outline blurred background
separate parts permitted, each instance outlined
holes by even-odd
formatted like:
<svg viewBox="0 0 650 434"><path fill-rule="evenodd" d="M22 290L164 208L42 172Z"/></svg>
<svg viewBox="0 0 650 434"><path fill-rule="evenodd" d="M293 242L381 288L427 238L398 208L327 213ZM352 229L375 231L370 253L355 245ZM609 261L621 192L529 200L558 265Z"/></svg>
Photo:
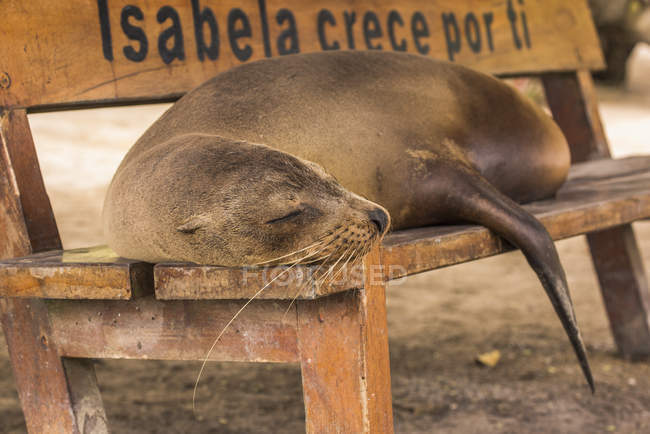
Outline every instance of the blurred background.
<svg viewBox="0 0 650 434"><path fill-rule="evenodd" d="M536 278L518 251L409 278L404 284L390 288L388 295L392 379L396 430L405 433L431 432L434 425L439 432L559 432L570 433L597 432L650 433L650 360L631 362L617 358L585 241L580 237L558 243L596 378L598 393L590 395L562 330ZM97 364L98 378L112 428L117 433L197 432L243 433L248 432L304 432L299 366L213 363L207 367L198 396L199 418L193 417L191 409L192 389L199 363L148 361L102 361ZM65 248L104 244L99 218L106 186L122 158L138 137L169 106L144 106L29 115L40 163ZM601 111L614 157L650 152L650 2L643 0L590 0L610 69L596 75ZM25 430L4 340L0 340L0 432L17 433ZM650 223L634 224L646 267L650 270ZM543 98L538 82L516 79L513 84L535 99ZM493 368L477 366L477 355L497 350L501 357Z"/></svg>

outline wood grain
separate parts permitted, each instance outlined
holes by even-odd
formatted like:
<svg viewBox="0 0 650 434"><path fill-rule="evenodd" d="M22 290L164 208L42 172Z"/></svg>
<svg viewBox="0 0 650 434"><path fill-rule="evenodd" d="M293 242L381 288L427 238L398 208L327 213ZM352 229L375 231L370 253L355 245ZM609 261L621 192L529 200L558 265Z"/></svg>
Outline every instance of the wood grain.
<svg viewBox="0 0 650 434"><path fill-rule="evenodd" d="M43 181L25 109L16 111L7 111L0 119L0 133L5 144L8 156L12 162L13 175L17 184L25 194L18 194L25 219L26 228L30 238L31 252L37 252L62 248L58 231L49 199Z"/></svg>
<svg viewBox="0 0 650 434"><path fill-rule="evenodd" d="M13 372L27 427L30 432L76 432L76 422L61 360L58 355L56 345L49 342L49 321L43 300L21 300L9 298L0 298L0 319L12 364ZM8 150L7 137L3 132L0 143L0 187L5 195L0 196L0 221L4 224L0 233L0 244L3 257L10 257L29 254L32 249L20 202L21 195ZM4 124L3 131L8 127Z"/></svg>
<svg viewBox="0 0 650 434"><path fill-rule="evenodd" d="M313 52L337 46L341 49L366 49L401 50L458 62L483 71L498 74L515 74L600 67L604 64L586 0L506 1L405 0L401 2L378 0L363 2L351 0L243 0L239 1L187 0L150 1L136 0L74 0L60 2L5 0L0 14L3 24L3 40L12 42L0 44L0 107L22 107L43 110L81 105L97 105L174 99L216 74L245 62L293 52ZM166 31L172 27L173 18L178 20L178 49L173 51L175 36L166 39ZM218 51L201 48L212 44L211 19L212 15L217 28ZM292 21L296 37L292 39Z"/></svg>
<svg viewBox="0 0 650 434"><path fill-rule="evenodd" d="M288 270L289 267L235 268L178 263L160 263L154 267L155 290L157 299L246 299L251 297L261 288L266 287L256 298L263 299L313 299L330 294L363 287L363 270L361 266L346 267L338 274L334 280L316 284L315 279L318 266L297 266Z"/></svg>
<svg viewBox="0 0 650 434"><path fill-rule="evenodd" d="M364 289L322 298L316 301L298 301L298 332L307 433L338 433L342 432L367 433L393 433L393 425L385 293L385 283L381 269L379 249L375 249L364 259Z"/></svg>
<svg viewBox="0 0 650 434"><path fill-rule="evenodd" d="M74 412L80 433L105 434L109 433L107 417L103 405L103 401L98 389L94 366L95 361L86 359L76 359L64 358L63 362L65 373L68 383L74 385L70 390Z"/></svg>
<svg viewBox="0 0 650 434"><path fill-rule="evenodd" d="M590 72L585 70L581 70L574 72L555 73L542 75L542 80L545 90L546 98L555 120L562 130L570 146L572 163L577 163L593 159L609 158L611 155L600 117L597 98Z"/></svg>
<svg viewBox="0 0 650 434"><path fill-rule="evenodd" d="M49 251L21 258L7 260L3 261L0 295L14 297L58 298L71 299L128 299L153 292L153 265L109 255L105 247L96 247L63 251Z"/></svg>
<svg viewBox="0 0 650 434"><path fill-rule="evenodd" d="M11 359L16 385L27 427L30 433L80 433L86 425L85 417L92 412L99 423L105 416L95 379L92 365L74 365L76 376L68 379L56 342L52 340L48 312L43 300L35 299L0 298L0 319ZM0 196L0 222L5 223L0 234L0 254L4 257L22 256L38 250L61 245L49 201L45 192L25 112L21 110L15 113L3 113L0 138L0 187L7 195ZM84 404L74 400L82 395L85 399ZM92 409L89 408L89 403L99 404ZM96 425L100 433L101 424Z"/></svg>
<svg viewBox="0 0 650 434"><path fill-rule="evenodd" d="M52 326L52 333L61 354L67 357L184 360L203 360L218 334L244 303L239 301L158 301L149 296L130 301L90 300L86 301L70 300L47 300ZM260 301L251 303L226 331L210 356L210 360L268 362L298 362L295 306L286 314L289 302Z"/></svg>
<svg viewBox="0 0 650 434"><path fill-rule="evenodd" d="M27 229L24 218L20 201L20 195L9 156L8 149L4 135L0 135L0 228L2 228L0 235L0 259L9 258L16 256L24 256L31 253L31 248Z"/></svg>
<svg viewBox="0 0 650 434"><path fill-rule="evenodd" d="M556 199L531 203L524 207L538 217L556 240L627 223L650 216L650 157L635 157L618 160L601 160L575 165L571 170L570 178L560 191ZM19 291L51 298L128 298L134 296L133 288L140 288L142 293L148 293L149 274L134 276L132 270L147 270L147 265L109 256L101 263L94 254L87 257L88 263L79 262L83 257L78 250L65 252L78 263L64 263L60 252L0 262L0 294ZM420 228L396 232L388 235L384 240L381 251L386 277L392 279L500 253L513 248L484 227L456 225ZM284 268L272 268L259 270L176 263L167 263L154 266L156 297L169 300L220 299L248 299L281 272ZM312 299L362 286L361 276L357 268L344 271L334 284L322 285L304 284L310 270L306 267L290 271L286 279L279 279L257 297L264 299L294 299ZM100 281L102 274L113 277L113 281ZM56 279L43 279L48 275L56 275ZM130 275L124 274L127 269L131 271Z"/></svg>
<svg viewBox="0 0 650 434"><path fill-rule="evenodd" d="M589 246L592 253L592 258L597 272L602 294L614 339L621 354L630 358L637 358L650 355L650 291L648 291L648 282L640 253L632 227L628 224L614 228L589 234Z"/></svg>
<svg viewBox="0 0 650 434"><path fill-rule="evenodd" d="M624 225L586 235L612 331L618 348L621 354L631 358L650 356L650 290L632 226ZM570 145L573 162L597 159L609 159L610 152L598 110L598 102L591 77L586 70L575 73L552 74L543 78L548 102L554 117L562 129ZM603 177L608 176L606 167L608 163L604 162L599 169ZM636 171L646 170L650 165L646 160ZM610 213L616 214L619 209L613 208Z"/></svg>

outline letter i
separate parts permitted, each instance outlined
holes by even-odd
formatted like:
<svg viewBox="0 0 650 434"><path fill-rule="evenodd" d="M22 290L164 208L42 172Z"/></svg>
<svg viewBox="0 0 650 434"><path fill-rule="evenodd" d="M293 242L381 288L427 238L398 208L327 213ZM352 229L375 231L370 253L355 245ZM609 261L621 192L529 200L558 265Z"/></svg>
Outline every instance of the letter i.
<svg viewBox="0 0 650 434"><path fill-rule="evenodd" d="M517 49L522 49L522 43L517 31L517 15L512 3L512 0L508 0L507 11L508 18L510 22L512 33L514 43Z"/></svg>
<svg viewBox="0 0 650 434"><path fill-rule="evenodd" d="M524 38L527 48L531 48L531 43L528 29L526 13L522 10L520 14L521 19L523 28ZM519 4L523 6L524 4L524 0L519 0Z"/></svg>

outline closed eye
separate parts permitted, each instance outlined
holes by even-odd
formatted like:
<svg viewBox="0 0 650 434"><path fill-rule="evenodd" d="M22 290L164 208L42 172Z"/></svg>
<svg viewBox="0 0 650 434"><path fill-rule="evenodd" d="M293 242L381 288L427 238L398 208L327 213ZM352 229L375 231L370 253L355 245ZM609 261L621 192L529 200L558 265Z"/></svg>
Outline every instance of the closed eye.
<svg viewBox="0 0 650 434"><path fill-rule="evenodd" d="M303 210L299 209L299 210L292 211L292 212L282 217L281 217L267 221L266 224L272 224L284 222L289 220L303 213Z"/></svg>

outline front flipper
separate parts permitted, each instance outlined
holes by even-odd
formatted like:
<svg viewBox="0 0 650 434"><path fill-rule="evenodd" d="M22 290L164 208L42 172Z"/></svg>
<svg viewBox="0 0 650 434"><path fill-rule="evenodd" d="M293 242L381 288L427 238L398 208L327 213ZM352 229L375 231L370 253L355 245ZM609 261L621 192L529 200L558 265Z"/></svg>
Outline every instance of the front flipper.
<svg viewBox="0 0 650 434"><path fill-rule="evenodd" d="M445 179L443 185L448 186L442 199L452 218L480 224L492 230L520 249L539 278L569 338L590 388L594 392L594 384L585 349L575 317L564 270L561 264L552 239L542 224L518 204L502 194L477 172L465 167L459 169L446 167L443 171Z"/></svg>

